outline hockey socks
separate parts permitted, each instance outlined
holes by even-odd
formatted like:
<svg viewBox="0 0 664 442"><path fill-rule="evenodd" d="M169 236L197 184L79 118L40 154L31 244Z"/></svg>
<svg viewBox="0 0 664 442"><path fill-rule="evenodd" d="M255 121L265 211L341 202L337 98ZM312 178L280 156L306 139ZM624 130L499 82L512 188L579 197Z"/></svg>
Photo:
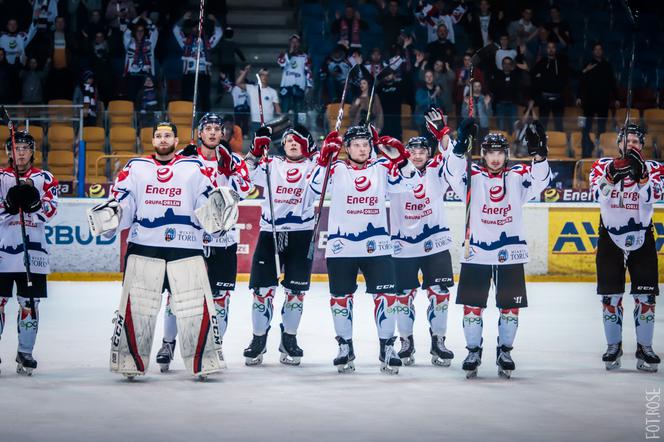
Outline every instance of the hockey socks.
<svg viewBox="0 0 664 442"><path fill-rule="evenodd" d="M18 300L20 307L18 314L18 352L31 354L35 344L38 329L39 317L39 313L38 309L39 303L39 299L34 299L31 301L30 299L18 296ZM34 302L34 310L37 317L32 317L32 306L31 302Z"/></svg>
<svg viewBox="0 0 664 442"><path fill-rule="evenodd" d="M5 311L4 309L8 299L3 297L4 298L0 298L0 338L2 334L4 329L5 321Z"/></svg>
<svg viewBox="0 0 664 442"><path fill-rule="evenodd" d="M518 320L519 308L514 308L512 309L500 309L500 314L498 322L498 330L499 334L498 339L498 346L513 347L513 345L518 327Z"/></svg>
<svg viewBox="0 0 664 442"><path fill-rule="evenodd" d="M351 293L346 295L332 295L330 299L330 306L336 335L346 341L351 340L353 331L352 326L353 296Z"/></svg>
<svg viewBox="0 0 664 442"><path fill-rule="evenodd" d="M177 334L177 321L175 316L172 311L171 304L171 296L170 292L167 292L167 299L164 314L164 333L163 340L167 342L174 342L176 338Z"/></svg>
<svg viewBox="0 0 664 442"><path fill-rule="evenodd" d="M483 322L482 316L483 308L464 305L463 328L465 339L468 348L480 348L482 340Z"/></svg>
<svg viewBox="0 0 664 442"><path fill-rule="evenodd" d="M286 289L285 292L285 299L281 311L283 330L286 333L294 336L297 332L302 315L303 309L303 301L305 294L304 292L296 292Z"/></svg>
<svg viewBox="0 0 664 442"><path fill-rule="evenodd" d="M635 323L637 343L647 347L652 347L653 339L655 320L655 295L634 295L635 305L633 314Z"/></svg>
<svg viewBox="0 0 664 442"><path fill-rule="evenodd" d="M392 295L381 293L373 294L374 304L374 315L379 339L390 339L394 337L396 325L396 295Z"/></svg>
<svg viewBox="0 0 664 442"><path fill-rule="evenodd" d="M417 291L417 289L413 289L411 290L406 290L401 294L396 296L396 316L397 325L400 336L405 337L413 336L413 326L415 318L415 311L413 305L413 301Z"/></svg>
<svg viewBox="0 0 664 442"><path fill-rule="evenodd" d="M270 325L273 314L273 300L276 289L274 285L273 287L255 289L253 293L252 321L253 327L253 333L258 336L265 335Z"/></svg>
<svg viewBox="0 0 664 442"><path fill-rule="evenodd" d="M230 299L230 291L226 290L213 294L213 298L218 327L219 327L219 335L222 340L227 329L228 323L228 315Z"/></svg>
<svg viewBox="0 0 664 442"><path fill-rule="evenodd" d="M435 284L427 289L427 296L429 300L429 305L427 311L428 320L432 334L438 336L442 337L446 335L448 311L449 309L449 301L450 295L448 289Z"/></svg>
<svg viewBox="0 0 664 442"><path fill-rule="evenodd" d="M622 302L623 296L621 295L602 296L603 312L603 321L605 334L608 345L619 344L622 340L623 308Z"/></svg>

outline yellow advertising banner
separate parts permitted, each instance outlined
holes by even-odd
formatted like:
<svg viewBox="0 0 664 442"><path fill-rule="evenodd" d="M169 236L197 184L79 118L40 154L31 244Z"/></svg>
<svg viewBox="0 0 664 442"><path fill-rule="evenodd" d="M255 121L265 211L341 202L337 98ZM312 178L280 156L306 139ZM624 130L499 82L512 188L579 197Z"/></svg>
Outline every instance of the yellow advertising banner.
<svg viewBox="0 0 664 442"><path fill-rule="evenodd" d="M549 211L549 229L548 274L565 275L595 275L595 251L598 238L599 216L599 208L557 208L551 207ZM659 267L660 281L664 276L664 208L657 207L653 217L655 239L659 261Z"/></svg>

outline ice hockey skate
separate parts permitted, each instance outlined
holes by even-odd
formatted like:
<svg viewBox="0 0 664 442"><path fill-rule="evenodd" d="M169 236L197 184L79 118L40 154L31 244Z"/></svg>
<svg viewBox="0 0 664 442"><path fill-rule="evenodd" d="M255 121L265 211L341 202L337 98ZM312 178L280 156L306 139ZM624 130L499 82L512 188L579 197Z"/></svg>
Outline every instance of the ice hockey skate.
<svg viewBox="0 0 664 442"><path fill-rule="evenodd" d="M390 375L395 375L399 373L399 367L403 366L401 359L399 359L398 355L395 351L393 345L395 340L395 336L389 339L380 339L380 354L379 358L381 362L381 372Z"/></svg>
<svg viewBox="0 0 664 442"><path fill-rule="evenodd" d="M637 349L635 355L637 362L636 368L641 371L650 372L657 372L660 361L660 357L654 352L651 346L644 346L640 344L637 344Z"/></svg>
<svg viewBox="0 0 664 442"><path fill-rule="evenodd" d="M622 342L615 344L609 344L605 353L603 354L602 359L605 363L606 370L613 370L617 369L621 367L621 356L623 355L622 346Z"/></svg>
<svg viewBox="0 0 664 442"><path fill-rule="evenodd" d="M279 348L280 354L280 363L287 365L299 365L301 358L303 355L303 351L297 344L297 340L296 335L286 333L283 329L283 325L281 325L281 342Z"/></svg>
<svg viewBox="0 0 664 442"><path fill-rule="evenodd" d="M401 348L398 354L399 357L402 361L403 365L410 366L415 363L414 353L415 354L414 340L412 334L406 338L400 337Z"/></svg>
<svg viewBox="0 0 664 442"><path fill-rule="evenodd" d="M175 347L175 341L170 342L163 340L162 346L158 352L156 356L156 362L159 364L161 373L165 373L169 371L170 365L173 359Z"/></svg>
<svg viewBox="0 0 664 442"><path fill-rule="evenodd" d="M354 361L355 357L353 348L353 344L351 339L345 340L337 335L336 339L339 345L339 351L337 356L332 363L336 366L339 373L347 373L355 371Z"/></svg>
<svg viewBox="0 0 664 442"><path fill-rule="evenodd" d="M480 347L467 348L469 352L463 363L462 367L465 372L466 370L466 378L469 379L477 377L478 368L481 364L482 348Z"/></svg>
<svg viewBox="0 0 664 442"><path fill-rule="evenodd" d="M263 360L263 354L266 353L266 344L269 327L265 334L260 336L254 334L251 342L249 346L244 351L245 365L250 366L260 365Z"/></svg>
<svg viewBox="0 0 664 442"><path fill-rule="evenodd" d="M17 374L31 376L33 372L37 367L37 362L30 353L17 352L16 360L17 364L17 368L16 370Z"/></svg>
<svg viewBox="0 0 664 442"><path fill-rule="evenodd" d="M445 343L445 337L443 337L431 334L431 349L430 351L432 364L437 366L448 367L451 365L451 361L454 357L454 353L450 350L446 348Z"/></svg>
<svg viewBox="0 0 664 442"><path fill-rule="evenodd" d="M503 345L496 348L497 356L496 362L498 369L498 375L506 379L509 379L513 370L515 369L515 364L511 357L510 353L513 347L508 347Z"/></svg>

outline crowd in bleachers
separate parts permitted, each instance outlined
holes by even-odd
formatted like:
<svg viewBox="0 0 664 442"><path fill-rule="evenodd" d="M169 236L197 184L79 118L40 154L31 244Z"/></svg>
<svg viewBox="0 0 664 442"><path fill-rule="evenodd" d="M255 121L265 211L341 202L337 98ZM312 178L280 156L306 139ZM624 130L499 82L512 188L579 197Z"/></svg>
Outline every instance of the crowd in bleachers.
<svg viewBox="0 0 664 442"><path fill-rule="evenodd" d="M538 118L547 125L553 158L572 159L595 156L614 145L616 127L624 122L627 100L627 77L632 34L626 13L618 1L606 0L504 0L426 1L404 0L327 1L291 0L299 31L283 43L283 52L275 57L281 72L258 71L275 106L266 110L273 119L282 113L315 114L319 118L306 120L319 135L334 125L346 75L353 68L344 114L344 127L370 119L384 134L407 138L424 132L423 112L433 105L444 109L452 124L467 113L471 96L481 133L500 130L514 142L514 155L521 155L522 128L527 119ZM149 128L157 118L168 117L190 128L196 48L198 1L166 2L143 0L0 0L0 103L24 105L57 104L82 104L85 129L79 132L76 125L31 122L49 167L73 178L76 138L87 141L87 173L90 181L110 179L116 166L95 160L102 154L130 155L148 145ZM242 150L243 140L258 126L257 95L251 65L235 66L249 58L233 40L233 30L226 24L226 1L207 2L199 78L198 111L219 110L235 119L234 150ZM637 53L633 79L633 118L648 127L647 151L657 158L664 147L663 68L657 49L664 46L662 4L645 1L636 38ZM232 96L232 109L218 104L223 93ZM269 88L269 76L281 79L277 89ZM468 82L473 61L473 84Z"/></svg>

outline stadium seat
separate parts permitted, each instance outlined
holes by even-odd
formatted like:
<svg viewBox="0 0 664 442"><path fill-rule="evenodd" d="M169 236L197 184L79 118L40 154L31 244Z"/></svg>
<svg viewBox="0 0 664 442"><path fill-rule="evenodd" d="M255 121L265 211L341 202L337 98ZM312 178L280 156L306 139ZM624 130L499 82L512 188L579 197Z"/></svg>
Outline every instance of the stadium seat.
<svg viewBox="0 0 664 442"><path fill-rule="evenodd" d="M193 103L190 101L171 101L168 105L168 112L170 121L179 126L190 128L192 123L192 117Z"/></svg>
<svg viewBox="0 0 664 442"><path fill-rule="evenodd" d="M47 136L49 151L59 150L66 151L73 151L74 141L74 131L71 126L59 125L51 125L48 130Z"/></svg>
<svg viewBox="0 0 664 442"><path fill-rule="evenodd" d="M83 139L86 143L86 149L88 152L92 151L105 152L106 138L104 128L88 126L83 128Z"/></svg>
<svg viewBox="0 0 664 442"><path fill-rule="evenodd" d="M620 108L615 111L615 118L617 126L621 127L624 123L627 113L627 108ZM639 111L638 109L632 108L630 111L630 120L638 124L640 120Z"/></svg>
<svg viewBox="0 0 664 442"><path fill-rule="evenodd" d="M413 125L412 116L412 107L408 104L401 104L401 125L403 130L412 129ZM405 141L408 138L404 138Z"/></svg>
<svg viewBox="0 0 664 442"><path fill-rule="evenodd" d="M152 136L153 128L145 127L140 130L140 141L141 151L144 153L149 153L153 150L152 141Z"/></svg>
<svg viewBox="0 0 664 442"><path fill-rule="evenodd" d="M8 127L4 125L0 125L0 141L3 145L4 147L4 144L7 138L9 138L9 129Z"/></svg>
<svg viewBox="0 0 664 442"><path fill-rule="evenodd" d="M95 151L91 151L86 153L86 176L91 175L105 175L106 171L106 167L107 161L96 161L101 157L106 154L103 152Z"/></svg>
<svg viewBox="0 0 664 442"><path fill-rule="evenodd" d="M580 190L585 190L589 189L589 175L593 165L596 159L584 159L576 162L574 170L573 183L573 188Z"/></svg>
<svg viewBox="0 0 664 442"><path fill-rule="evenodd" d="M571 133L570 144L574 159L575 158L580 158L582 151L582 132L576 131ZM589 136L594 145L598 139L594 133L589 133Z"/></svg>
<svg viewBox="0 0 664 442"><path fill-rule="evenodd" d="M658 152L656 148L655 138L654 138L653 134L646 134L643 151L643 154L646 159L655 159L659 157Z"/></svg>
<svg viewBox="0 0 664 442"><path fill-rule="evenodd" d="M554 131L547 131L549 155L548 157L551 159L569 159L570 157L567 141L567 137L564 132Z"/></svg>
<svg viewBox="0 0 664 442"><path fill-rule="evenodd" d="M136 152L136 130L132 127L121 126L111 127L109 134L110 151L113 153L122 152Z"/></svg>
<svg viewBox="0 0 664 442"><path fill-rule="evenodd" d="M120 125L125 126L134 126L134 102L123 100L114 100L109 102L108 111L109 127Z"/></svg>
<svg viewBox="0 0 664 442"><path fill-rule="evenodd" d="M75 180L74 171L74 153L71 151L53 151L49 153L47 161L49 171L54 174L57 179L63 181Z"/></svg>
<svg viewBox="0 0 664 442"><path fill-rule="evenodd" d="M49 108L49 114L51 121L57 121L64 122L71 121L74 115L73 114L74 111L72 107L66 108L59 107L55 108ZM48 106L73 106L73 101L64 99L57 99L48 101Z"/></svg>
<svg viewBox="0 0 664 442"><path fill-rule="evenodd" d="M664 109L645 109L643 115L645 124L648 129L648 132L659 132L664 131Z"/></svg>
<svg viewBox="0 0 664 442"><path fill-rule="evenodd" d="M580 108L575 106L566 106L564 109L563 127L564 131L569 132L579 129L578 121L578 117L582 115L582 112Z"/></svg>
<svg viewBox="0 0 664 442"><path fill-rule="evenodd" d="M327 107L327 118L330 130L334 129L339 110L340 104L338 103L330 103ZM341 129L349 128L350 124L350 104L345 103L343 109L343 116L342 120Z"/></svg>

